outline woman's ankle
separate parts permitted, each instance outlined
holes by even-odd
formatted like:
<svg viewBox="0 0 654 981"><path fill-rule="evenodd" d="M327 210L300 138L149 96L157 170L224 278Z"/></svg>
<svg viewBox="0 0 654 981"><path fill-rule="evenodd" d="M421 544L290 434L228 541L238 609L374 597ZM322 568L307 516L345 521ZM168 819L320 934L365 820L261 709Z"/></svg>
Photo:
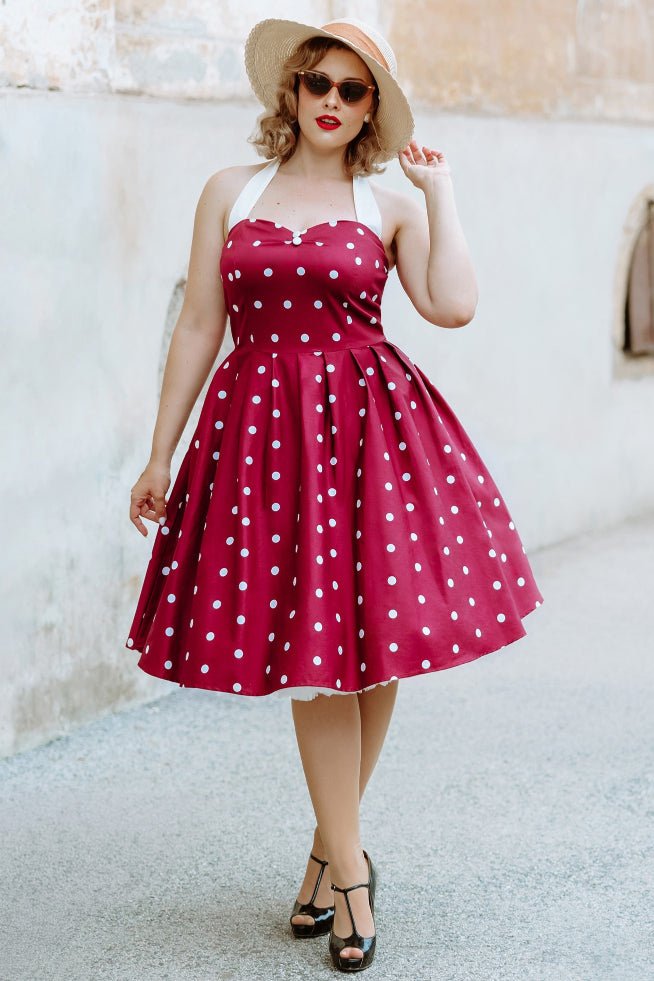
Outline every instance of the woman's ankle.
<svg viewBox="0 0 654 981"><path fill-rule="evenodd" d="M362 846L358 844L339 850L337 855L332 856L330 864L332 881L342 887L348 886L357 882L365 882L368 878L368 867Z"/></svg>
<svg viewBox="0 0 654 981"><path fill-rule="evenodd" d="M319 830L315 827L314 832L312 849L312 853L318 858L325 860L328 858L325 847L320 834Z"/></svg>

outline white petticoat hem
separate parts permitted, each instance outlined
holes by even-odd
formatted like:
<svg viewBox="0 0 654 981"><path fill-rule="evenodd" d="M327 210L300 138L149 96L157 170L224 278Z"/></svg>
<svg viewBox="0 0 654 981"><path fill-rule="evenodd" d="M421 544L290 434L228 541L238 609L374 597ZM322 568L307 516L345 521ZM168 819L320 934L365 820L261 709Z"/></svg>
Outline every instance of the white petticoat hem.
<svg viewBox="0 0 654 981"><path fill-rule="evenodd" d="M269 701L275 698L279 700L293 698L297 700L307 701L312 700L319 694L330 695L348 695L361 693L380 686L385 686L395 681L399 681L398 677L394 676L390 679L366 687L355 692L343 691L325 687L302 686L292 687L284 687L268 693L252 696L246 696L237 692L212 689L207 689L219 695L241 700Z"/></svg>
<svg viewBox="0 0 654 981"><path fill-rule="evenodd" d="M368 691L379 686L385 686L395 681L400 680L396 677L366 687L356 692L340 691L336 689L321 687L302 686L278 689L264 697L272 698L276 697L287 698L293 698L297 700L311 700L319 694L330 695L343 695L354 694Z"/></svg>

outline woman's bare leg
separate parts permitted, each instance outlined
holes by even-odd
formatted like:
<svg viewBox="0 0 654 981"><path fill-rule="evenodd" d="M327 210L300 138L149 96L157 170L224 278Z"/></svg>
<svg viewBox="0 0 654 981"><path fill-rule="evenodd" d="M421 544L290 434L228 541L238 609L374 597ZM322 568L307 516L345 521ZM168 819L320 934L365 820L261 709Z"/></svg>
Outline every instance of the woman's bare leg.
<svg viewBox="0 0 654 981"><path fill-rule="evenodd" d="M361 725L361 744L360 795L361 799L377 762L386 737L395 704L399 683L395 681L385 685L378 685L368 691L356 694L359 702Z"/></svg>
<svg viewBox="0 0 654 981"><path fill-rule="evenodd" d="M343 894L332 892L329 884L347 885L367 880L367 865L363 857L359 831L359 803L378 759L387 732L397 693L398 681L351 695L319 696L307 702L292 699L293 718L303 766L318 825L315 829L312 851L317 857L329 859L314 902L319 906L335 905L334 932L340 936L347 936L352 929ZM358 930L364 935L371 935L375 927L370 913L367 890L355 890L349 894ZM310 898L320 867L309 858L303 884L298 896L301 903ZM299 914L293 922L312 924L312 917ZM342 956L362 956L358 948L348 948Z"/></svg>
<svg viewBox="0 0 654 981"><path fill-rule="evenodd" d="M397 696L399 682L395 681L385 685L379 685L368 691L357 694L359 704L361 724L361 757L359 787L359 800L361 800L377 762L388 731ZM320 859L326 858L325 849L318 826L314 830L313 853ZM297 922L313 922L311 917L297 918ZM327 879L329 889L329 866L322 877ZM311 860L311 864L317 872L318 868L317 864Z"/></svg>

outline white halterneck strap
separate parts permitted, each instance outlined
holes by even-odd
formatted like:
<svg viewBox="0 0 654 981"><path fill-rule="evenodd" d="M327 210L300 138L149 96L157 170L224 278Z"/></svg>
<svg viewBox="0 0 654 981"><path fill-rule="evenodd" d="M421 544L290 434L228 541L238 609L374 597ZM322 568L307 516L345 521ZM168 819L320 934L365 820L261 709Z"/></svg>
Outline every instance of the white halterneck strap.
<svg viewBox="0 0 654 981"><path fill-rule="evenodd" d="M228 231L232 229L236 223L247 218L266 187L278 169L280 162L275 156L267 165L256 172L245 184L234 203L231 210L228 223ZM356 217L356 221L366 225L381 238L382 230L382 219L376 200L367 178L361 175L355 175L353 179L353 191ZM308 230L298 230L297 235Z"/></svg>

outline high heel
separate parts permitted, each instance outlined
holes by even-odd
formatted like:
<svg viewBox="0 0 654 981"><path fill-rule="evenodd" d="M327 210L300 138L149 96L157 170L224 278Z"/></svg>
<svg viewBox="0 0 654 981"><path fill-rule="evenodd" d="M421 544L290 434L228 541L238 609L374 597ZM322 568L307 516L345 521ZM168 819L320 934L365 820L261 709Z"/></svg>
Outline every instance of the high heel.
<svg viewBox="0 0 654 981"><path fill-rule="evenodd" d="M290 919L293 935L298 938L308 938L322 935L329 932L335 910L335 906L323 907L316 907L313 902L318 892L325 868L328 864L328 860L321 860L311 853L310 857L320 864L321 868L316 881L313 892L308 902L302 904L296 898ZM308 915L314 918L314 924L300 923L293 923L293 917L299 915Z"/></svg>
<svg viewBox="0 0 654 981"><path fill-rule="evenodd" d="M376 869L368 853L364 850L364 855L368 864L369 876L367 883L360 883L347 887L342 888L337 886L332 882L331 889L345 894L345 899L352 924L353 932L347 938L342 938L334 934L332 921L329 939L329 950L333 965L341 971L353 972L363 970L370 966L373 961L376 947L376 933L371 937L364 937L357 931L348 895L351 890L361 887L367 887L369 896L370 908L373 915L377 877ZM355 947L361 949L363 956L359 958L352 957L346 958L341 956L341 951L348 947Z"/></svg>

